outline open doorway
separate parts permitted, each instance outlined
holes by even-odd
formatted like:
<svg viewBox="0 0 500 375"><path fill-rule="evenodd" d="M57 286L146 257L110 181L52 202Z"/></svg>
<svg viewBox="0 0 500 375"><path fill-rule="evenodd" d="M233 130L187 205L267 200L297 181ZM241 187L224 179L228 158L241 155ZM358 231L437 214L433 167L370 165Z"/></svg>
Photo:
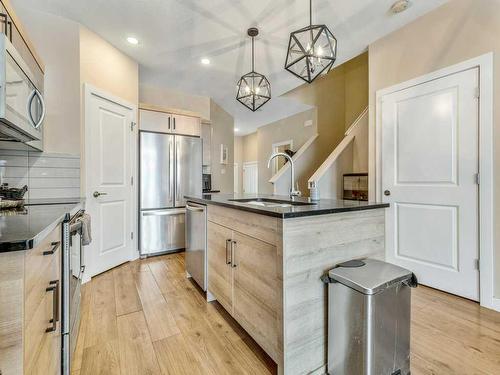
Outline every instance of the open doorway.
<svg viewBox="0 0 500 375"><path fill-rule="evenodd" d="M272 144L272 153L279 153L277 152L285 153L291 156L294 154L293 149L293 140L284 141ZM288 161L284 158L280 157L278 158L274 158L272 168L273 175L277 173Z"/></svg>

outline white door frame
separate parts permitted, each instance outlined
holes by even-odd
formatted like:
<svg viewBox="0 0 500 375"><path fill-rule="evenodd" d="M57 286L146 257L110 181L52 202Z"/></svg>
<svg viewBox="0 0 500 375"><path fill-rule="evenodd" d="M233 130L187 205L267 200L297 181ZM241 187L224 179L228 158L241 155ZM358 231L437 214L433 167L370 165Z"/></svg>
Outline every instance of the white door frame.
<svg viewBox="0 0 500 375"><path fill-rule="evenodd" d="M93 95L109 101L113 102L126 108L132 110L132 115L135 120L135 124L137 124L137 117L138 111L137 106L105 91L97 88L87 83L83 83L84 95L83 106L84 120L84 154L82 159L84 160L85 194L86 198L91 190L90 182L91 180L86 156L90 155L90 106L87 105L90 101ZM132 247L129 260L133 260L139 258L138 243L138 192L137 188L138 174L137 151L138 143L138 126L136 125L131 133L131 174L133 181L131 192L131 207L130 211L131 225L133 233L133 238ZM90 281L90 272L84 274L83 283ZM89 252L92 253L91 248ZM92 244L88 246L92 247Z"/></svg>
<svg viewBox="0 0 500 375"><path fill-rule="evenodd" d="M234 182L233 190L234 192L239 194L240 192L240 180L239 167L238 163L234 163L234 169L233 184Z"/></svg>
<svg viewBox="0 0 500 375"><path fill-rule="evenodd" d="M479 193L479 246L480 268L480 302L481 306L500 311L500 298L494 298L494 277L495 273L494 252L494 227L493 222L494 218L493 195L493 104L493 53L491 52L480 56L395 85L376 91L375 151L376 155L375 175L376 179L375 194L377 200L382 201L382 177L381 173L382 163L381 146L382 142L381 135L382 118L381 105L382 96L449 75L477 67L479 68L479 171L480 178Z"/></svg>

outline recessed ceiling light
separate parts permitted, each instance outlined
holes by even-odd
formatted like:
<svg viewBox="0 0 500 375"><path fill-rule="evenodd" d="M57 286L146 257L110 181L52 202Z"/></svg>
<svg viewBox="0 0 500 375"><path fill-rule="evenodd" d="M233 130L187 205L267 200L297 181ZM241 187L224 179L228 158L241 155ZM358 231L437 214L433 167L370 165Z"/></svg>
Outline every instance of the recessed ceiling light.
<svg viewBox="0 0 500 375"><path fill-rule="evenodd" d="M234 132L238 132L239 130L239 128L234 128Z"/></svg>
<svg viewBox="0 0 500 375"><path fill-rule="evenodd" d="M390 10L393 14L397 14L402 12L408 9L411 5L411 4L410 0L398 0L391 6Z"/></svg>
<svg viewBox="0 0 500 375"><path fill-rule="evenodd" d="M210 64L210 60L207 58L203 58L202 57L201 62L203 65L208 65Z"/></svg>
<svg viewBox="0 0 500 375"><path fill-rule="evenodd" d="M139 43L138 39L134 37L127 37L127 41L131 44L136 45Z"/></svg>

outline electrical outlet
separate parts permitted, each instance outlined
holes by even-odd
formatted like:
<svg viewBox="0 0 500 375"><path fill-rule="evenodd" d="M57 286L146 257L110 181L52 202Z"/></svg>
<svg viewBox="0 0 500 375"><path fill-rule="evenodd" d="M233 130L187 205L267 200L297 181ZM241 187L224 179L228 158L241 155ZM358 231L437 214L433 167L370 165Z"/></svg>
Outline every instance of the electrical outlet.
<svg viewBox="0 0 500 375"><path fill-rule="evenodd" d="M313 125L313 121L312 120L308 120L304 122L304 127L309 127Z"/></svg>

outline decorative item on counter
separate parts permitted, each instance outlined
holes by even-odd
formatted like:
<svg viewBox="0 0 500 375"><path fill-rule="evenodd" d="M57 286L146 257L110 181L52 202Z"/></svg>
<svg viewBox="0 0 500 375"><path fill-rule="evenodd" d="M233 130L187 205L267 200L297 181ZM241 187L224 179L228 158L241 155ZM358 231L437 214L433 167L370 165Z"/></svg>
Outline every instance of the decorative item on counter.
<svg viewBox="0 0 500 375"><path fill-rule="evenodd" d="M343 199L348 200L368 201L368 173L350 173L343 175Z"/></svg>
<svg viewBox="0 0 500 375"><path fill-rule="evenodd" d="M314 201L318 201L320 200L319 189L316 187L311 187L309 188L310 192L310 200L314 202Z"/></svg>
<svg viewBox="0 0 500 375"><path fill-rule="evenodd" d="M262 74L256 72L254 68L254 39L259 33L259 29L252 27L247 32L252 39L252 70L241 77L237 84L237 94L236 99L246 107L254 112L261 107L271 99L271 86L267 78Z"/></svg>
<svg viewBox="0 0 500 375"><path fill-rule="evenodd" d="M1 198L18 200L23 198L25 193L28 191L28 187L29 186L25 185L21 188L10 188L9 189L8 184L4 183L5 184L0 185L0 196Z"/></svg>
<svg viewBox="0 0 500 375"><path fill-rule="evenodd" d="M309 25L293 32L290 35L288 50L285 65L285 69L297 77L309 83L313 82L319 75L328 73L332 67L336 59L337 51L337 40L327 26L323 24L315 25L312 24L312 0L310 0L309 7L310 14L309 21Z"/></svg>

